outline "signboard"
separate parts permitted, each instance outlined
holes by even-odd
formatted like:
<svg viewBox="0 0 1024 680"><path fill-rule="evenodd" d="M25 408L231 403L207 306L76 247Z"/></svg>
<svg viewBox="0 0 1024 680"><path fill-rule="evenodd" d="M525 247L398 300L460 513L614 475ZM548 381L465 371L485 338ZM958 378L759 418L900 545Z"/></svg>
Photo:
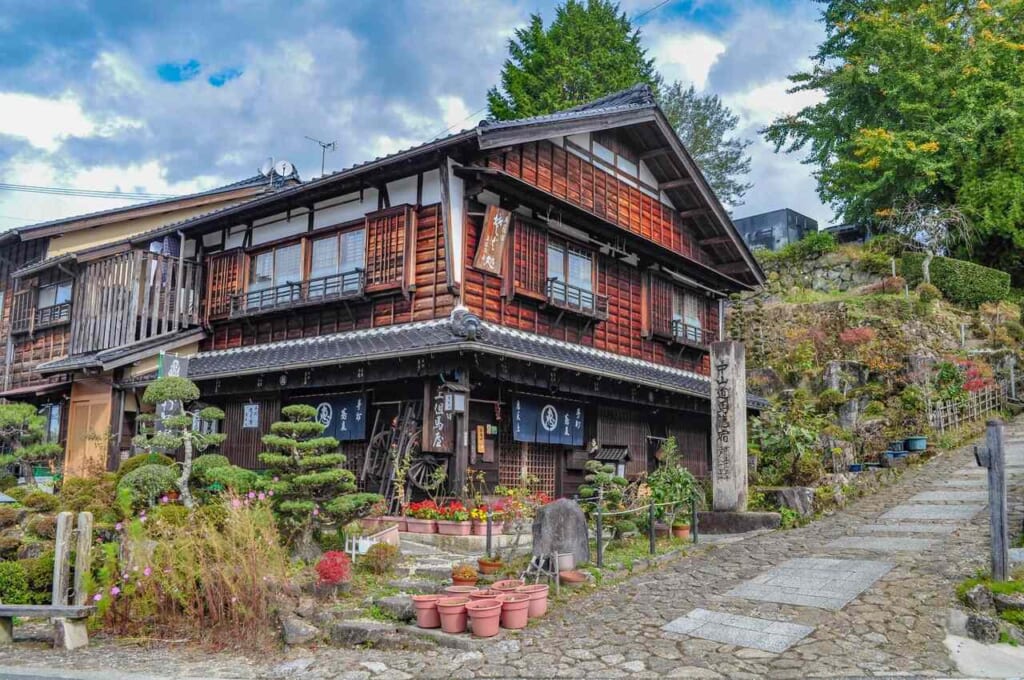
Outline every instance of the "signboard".
<svg viewBox="0 0 1024 680"><path fill-rule="evenodd" d="M189 359L186 357L161 352L158 356L157 375L158 378L167 377L187 377L188 373Z"/></svg>
<svg viewBox="0 0 1024 680"><path fill-rule="evenodd" d="M340 441L358 441L366 439L366 422L367 398L364 392L336 395L331 395L302 399L299 403L308 404L316 408L316 420L325 426L323 436L332 437Z"/></svg>
<svg viewBox="0 0 1024 680"><path fill-rule="evenodd" d="M570 446L584 446L584 414L582 404L538 397L520 396L515 399L513 405L513 437L514 441L556 444Z"/></svg>
<svg viewBox="0 0 1024 680"><path fill-rule="evenodd" d="M490 204L486 211L481 235L473 265L475 268L490 272L497 275L501 275L503 262L505 258L506 245L511 223L511 212Z"/></svg>
<svg viewBox="0 0 1024 680"><path fill-rule="evenodd" d="M242 428L250 429L259 427L260 411L259 404L250 403L243 405L243 419Z"/></svg>
<svg viewBox="0 0 1024 680"><path fill-rule="evenodd" d="M451 392L432 382L428 382L425 386L422 451L445 453L450 453L454 451L455 437L455 424L452 411L445 408L446 397L451 397Z"/></svg>

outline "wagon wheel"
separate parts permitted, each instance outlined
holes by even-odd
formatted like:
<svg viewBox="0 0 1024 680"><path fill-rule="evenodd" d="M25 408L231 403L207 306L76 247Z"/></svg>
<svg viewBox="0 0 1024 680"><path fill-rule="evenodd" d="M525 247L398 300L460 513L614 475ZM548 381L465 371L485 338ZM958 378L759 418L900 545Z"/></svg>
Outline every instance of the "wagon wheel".
<svg viewBox="0 0 1024 680"><path fill-rule="evenodd" d="M422 453L413 459L409 470L408 477L410 484L419 489L424 491L431 490L431 481L436 470L447 466L447 458L437 456L427 453Z"/></svg>
<svg viewBox="0 0 1024 680"><path fill-rule="evenodd" d="M369 476L379 479L383 477L390 462L390 446L392 438L392 432L389 430L384 430L373 436L367 448L367 453L365 459L365 463L362 475L364 479Z"/></svg>

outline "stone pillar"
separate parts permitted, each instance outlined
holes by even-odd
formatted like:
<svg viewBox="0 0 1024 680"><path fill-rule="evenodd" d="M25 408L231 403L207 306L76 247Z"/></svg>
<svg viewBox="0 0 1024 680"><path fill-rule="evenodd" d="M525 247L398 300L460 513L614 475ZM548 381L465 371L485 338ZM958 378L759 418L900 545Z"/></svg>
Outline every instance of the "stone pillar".
<svg viewBox="0 0 1024 680"><path fill-rule="evenodd" d="M745 511L747 503L748 462L747 455L745 353L744 344L734 341L724 341L711 344L711 416L712 424L711 439L713 494L713 511Z"/></svg>

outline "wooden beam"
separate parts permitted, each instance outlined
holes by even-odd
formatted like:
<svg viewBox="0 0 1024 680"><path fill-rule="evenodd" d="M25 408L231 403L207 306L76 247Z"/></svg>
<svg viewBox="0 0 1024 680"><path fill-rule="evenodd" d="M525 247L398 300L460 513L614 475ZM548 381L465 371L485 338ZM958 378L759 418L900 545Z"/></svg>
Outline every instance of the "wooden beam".
<svg viewBox="0 0 1024 680"><path fill-rule="evenodd" d="M642 152L638 156L639 160L646 160L671 153L672 149L669 147L661 147Z"/></svg>
<svg viewBox="0 0 1024 680"><path fill-rule="evenodd" d="M700 208L696 208L684 210L677 212L678 216L682 218L695 217L707 215L710 211L706 208L702 207Z"/></svg>
<svg viewBox="0 0 1024 680"><path fill-rule="evenodd" d="M751 270L749 266L745 261L736 261L732 262L729 262L714 266L715 269L719 271L727 274L744 273Z"/></svg>
<svg viewBox="0 0 1024 680"><path fill-rule="evenodd" d="M729 244L733 242L732 238L727 236L718 236L702 239L699 241L699 245L704 246L712 246Z"/></svg>
<svg viewBox="0 0 1024 680"><path fill-rule="evenodd" d="M679 179L671 180L659 183L659 190L665 190L688 187L695 184L695 180L691 178L681 178Z"/></svg>

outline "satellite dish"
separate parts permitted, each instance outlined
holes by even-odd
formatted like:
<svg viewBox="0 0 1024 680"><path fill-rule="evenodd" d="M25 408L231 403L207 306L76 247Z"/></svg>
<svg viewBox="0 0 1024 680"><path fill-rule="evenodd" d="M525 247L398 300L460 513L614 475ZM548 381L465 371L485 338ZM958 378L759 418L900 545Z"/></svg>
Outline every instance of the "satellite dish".
<svg viewBox="0 0 1024 680"><path fill-rule="evenodd" d="M263 161L259 168L260 174L265 177L269 177L273 173L274 169L274 161L272 157L269 157Z"/></svg>
<svg viewBox="0 0 1024 680"><path fill-rule="evenodd" d="M290 177L294 172L294 166L289 161L283 160L278 162L274 168L277 174L281 177Z"/></svg>

